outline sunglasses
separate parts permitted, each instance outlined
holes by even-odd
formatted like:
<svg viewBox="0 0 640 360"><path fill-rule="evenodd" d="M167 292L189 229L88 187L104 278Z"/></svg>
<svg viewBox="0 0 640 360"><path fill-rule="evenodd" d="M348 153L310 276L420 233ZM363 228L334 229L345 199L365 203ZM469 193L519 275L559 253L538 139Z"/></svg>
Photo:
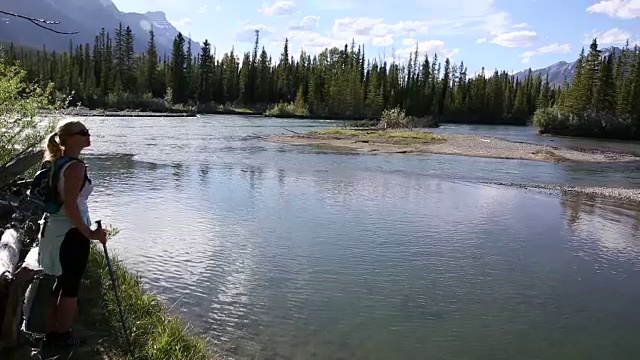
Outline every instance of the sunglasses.
<svg viewBox="0 0 640 360"><path fill-rule="evenodd" d="M87 129L83 129L74 133L73 134L73 135L77 135L86 136L86 137L91 136L89 130Z"/></svg>

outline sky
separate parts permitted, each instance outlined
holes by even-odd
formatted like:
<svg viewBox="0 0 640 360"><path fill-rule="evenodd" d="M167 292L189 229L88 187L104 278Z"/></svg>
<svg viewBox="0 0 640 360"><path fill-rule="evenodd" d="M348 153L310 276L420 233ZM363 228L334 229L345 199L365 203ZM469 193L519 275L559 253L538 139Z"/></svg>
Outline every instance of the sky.
<svg viewBox="0 0 640 360"><path fill-rule="evenodd" d="M131 12L164 11L169 21L180 31L201 43L206 39L214 45L218 55L233 49L242 52L252 50L255 30L260 30L261 45L277 60L281 54L285 38L289 39L291 53L297 56L302 48L312 54L333 46L342 47L354 39L357 44L363 44L368 58L394 59L404 62L417 46L421 57L427 52L431 58L435 52L442 59L448 56L455 64L464 61L470 75L484 67L491 72L496 69L514 72L529 68L535 69L545 67L561 60L574 61L582 48L587 48L595 36L602 47L613 45L621 46L629 39L631 44L640 43L640 0L376 0L201 0L112 0L121 11Z"/></svg>

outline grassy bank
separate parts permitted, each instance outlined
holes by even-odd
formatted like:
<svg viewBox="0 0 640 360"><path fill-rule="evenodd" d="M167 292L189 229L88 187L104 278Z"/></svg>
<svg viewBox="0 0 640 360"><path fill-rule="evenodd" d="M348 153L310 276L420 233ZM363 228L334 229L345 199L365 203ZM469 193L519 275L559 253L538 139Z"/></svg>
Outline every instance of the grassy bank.
<svg viewBox="0 0 640 360"><path fill-rule="evenodd" d="M445 139L429 132L405 130L360 130L331 128L333 129L314 130L304 135L314 138L342 140L352 140L358 142L363 142L396 145L407 145L430 144L438 143L446 141Z"/></svg>
<svg viewBox="0 0 640 360"><path fill-rule="evenodd" d="M110 253L111 262L119 285L119 290L132 343L137 359L213 359L213 355L208 351L206 340L191 333L179 318L171 316L157 298L143 289L140 278L129 272L118 258ZM126 358L126 343L124 339L116 301L104 255L98 246L93 246L91 253L81 297L80 321L89 335L101 345L91 350L93 357L100 359L99 355L110 354L117 356L116 358Z"/></svg>
<svg viewBox="0 0 640 360"><path fill-rule="evenodd" d="M193 333L189 329L180 319L169 314L167 310L155 296L143 289L140 279L129 272L119 259L110 252L110 259L117 279L119 292L123 307L128 330L134 350L136 360L181 360L185 359L208 360L216 358L208 346L206 339ZM43 348L42 358L52 358L56 356L65 359L74 359L83 360L104 359L119 360L130 359L122 329L117 305L104 255L100 244L93 244L87 268L80 288L78 317L73 327L76 335L85 340L85 344L71 351ZM40 281L31 319L32 331L43 333L44 317L50 290L56 279L47 277Z"/></svg>

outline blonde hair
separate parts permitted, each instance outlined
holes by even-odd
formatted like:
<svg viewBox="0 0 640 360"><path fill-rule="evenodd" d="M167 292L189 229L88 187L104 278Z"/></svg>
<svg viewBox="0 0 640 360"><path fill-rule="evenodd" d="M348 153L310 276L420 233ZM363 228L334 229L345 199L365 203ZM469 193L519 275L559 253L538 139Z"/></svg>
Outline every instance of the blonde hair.
<svg viewBox="0 0 640 360"><path fill-rule="evenodd" d="M55 160L61 157L67 139L75 133L86 128L82 122L75 120L68 120L59 124L55 132L54 132L48 136L45 145L45 160Z"/></svg>

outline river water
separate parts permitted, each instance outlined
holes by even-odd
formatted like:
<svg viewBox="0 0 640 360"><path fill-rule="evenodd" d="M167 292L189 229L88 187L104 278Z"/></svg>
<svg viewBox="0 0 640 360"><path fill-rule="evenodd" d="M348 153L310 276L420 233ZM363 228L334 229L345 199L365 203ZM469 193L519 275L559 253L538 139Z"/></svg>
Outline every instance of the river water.
<svg viewBox="0 0 640 360"><path fill-rule="evenodd" d="M244 359L632 359L640 357L640 218L638 206L584 196L560 196L534 191L481 184L489 181L602 186L640 186L640 165L576 165L424 154L363 155L326 149L267 143L258 136L335 125L331 122L269 119L260 117L213 116L197 118L83 118L94 135L86 156L96 188L91 203L93 217L122 229L110 246L132 269L143 277L146 286L199 331L209 335L226 357ZM540 137L530 128L449 125L435 131L497 135L520 141L586 146L587 141ZM612 143L607 146L640 152L637 143Z"/></svg>

